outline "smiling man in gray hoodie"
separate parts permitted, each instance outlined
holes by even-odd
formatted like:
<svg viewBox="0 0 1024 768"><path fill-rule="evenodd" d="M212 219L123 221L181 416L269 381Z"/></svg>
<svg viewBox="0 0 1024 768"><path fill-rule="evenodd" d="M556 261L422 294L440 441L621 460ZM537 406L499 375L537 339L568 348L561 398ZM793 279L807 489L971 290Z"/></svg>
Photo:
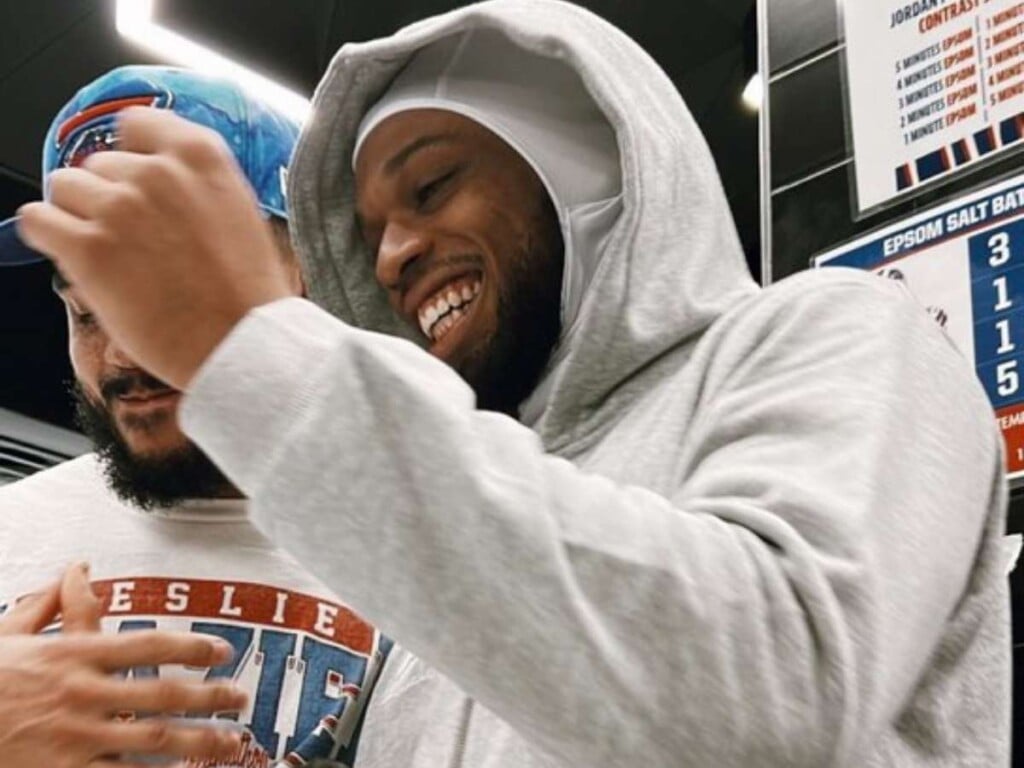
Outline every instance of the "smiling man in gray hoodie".
<svg viewBox="0 0 1024 768"><path fill-rule="evenodd" d="M320 86L289 177L293 232L315 302L286 297L272 249L217 137L153 111L127 110L120 123L124 151L101 153L77 174L55 173L53 201L23 208L22 235L69 274L113 337L147 368L183 390L182 427L252 500L252 521L397 642L366 712L361 766L991 766L1008 764L1010 659L1001 446L988 405L968 366L922 309L893 282L843 270L807 273L760 291L747 272L711 157L696 126L665 74L624 34L580 8L549 0L497 0L424 21L385 39L342 48Z"/></svg>

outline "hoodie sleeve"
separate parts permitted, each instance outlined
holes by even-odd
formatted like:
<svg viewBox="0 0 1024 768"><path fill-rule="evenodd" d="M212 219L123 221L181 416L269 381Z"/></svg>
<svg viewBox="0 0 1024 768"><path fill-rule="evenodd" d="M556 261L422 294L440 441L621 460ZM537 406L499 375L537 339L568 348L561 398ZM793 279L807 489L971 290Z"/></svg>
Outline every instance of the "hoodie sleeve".
<svg viewBox="0 0 1024 768"><path fill-rule="evenodd" d="M908 300L855 283L784 302L759 301L738 320L718 324L704 341L716 350L703 371L700 402L690 429L695 445L670 496L611 481L544 453L535 434L508 418L475 410L472 392L448 367L404 341L351 328L302 300L290 298L253 311L223 342L194 381L181 413L185 430L253 501L253 522L370 620L566 765L804 766L857 765L906 703L965 591L1000 476L998 439L966 364L921 309Z"/></svg>

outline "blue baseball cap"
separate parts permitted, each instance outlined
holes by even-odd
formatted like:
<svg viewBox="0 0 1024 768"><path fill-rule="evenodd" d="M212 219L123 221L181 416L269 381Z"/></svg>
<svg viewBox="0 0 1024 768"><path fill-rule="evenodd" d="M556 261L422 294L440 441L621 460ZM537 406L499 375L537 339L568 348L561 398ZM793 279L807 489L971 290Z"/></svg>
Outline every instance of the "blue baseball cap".
<svg viewBox="0 0 1024 768"><path fill-rule="evenodd" d="M299 124L279 111L249 96L235 83L184 69L159 66L127 66L112 70L79 90L54 118L45 137L42 160L43 197L48 198L48 176L57 168L77 166L90 154L115 148L118 138L116 132L116 113L129 106L137 105L168 109L193 122L216 130L227 143L256 194L259 205L265 215L287 218L285 195L288 165L299 133ZM0 223L0 267L38 262L46 257L26 246L17 236L14 217Z"/></svg>

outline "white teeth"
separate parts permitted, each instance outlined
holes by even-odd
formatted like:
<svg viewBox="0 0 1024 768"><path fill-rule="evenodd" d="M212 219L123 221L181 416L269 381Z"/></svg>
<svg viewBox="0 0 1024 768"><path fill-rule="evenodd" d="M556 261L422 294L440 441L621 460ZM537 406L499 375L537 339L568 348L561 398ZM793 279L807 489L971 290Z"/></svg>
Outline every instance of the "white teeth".
<svg viewBox="0 0 1024 768"><path fill-rule="evenodd" d="M449 287L442 294L438 294L431 304L422 306L418 317L421 330L426 337L436 342L450 330L452 326L468 312L467 306L479 294L482 284L479 280L469 284L464 283L460 286Z"/></svg>
<svg viewBox="0 0 1024 768"><path fill-rule="evenodd" d="M443 337L454 322L451 316L444 316L437 324L433 330L433 337L435 341Z"/></svg>

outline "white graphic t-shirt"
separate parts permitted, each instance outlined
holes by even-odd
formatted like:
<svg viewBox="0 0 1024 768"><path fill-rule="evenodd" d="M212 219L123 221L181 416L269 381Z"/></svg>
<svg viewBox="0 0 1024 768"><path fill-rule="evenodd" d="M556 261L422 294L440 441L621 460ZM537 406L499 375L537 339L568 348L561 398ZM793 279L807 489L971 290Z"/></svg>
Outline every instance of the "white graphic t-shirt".
<svg viewBox="0 0 1024 768"><path fill-rule="evenodd" d="M95 456L87 455L0 489L0 614L18 599L47 585L73 562L90 562L92 584L104 606L103 631L122 632L150 629L199 632L224 638L236 649L232 661L219 667L198 669L172 665L125 670L123 674L137 677L226 678L247 690L250 700L245 712L214 715L244 725L242 755L218 766L257 768L304 765L314 759L332 760L345 767L354 764L366 699L392 644L248 523L244 500L208 500L191 502L169 510L146 513L123 503L107 489Z"/></svg>

